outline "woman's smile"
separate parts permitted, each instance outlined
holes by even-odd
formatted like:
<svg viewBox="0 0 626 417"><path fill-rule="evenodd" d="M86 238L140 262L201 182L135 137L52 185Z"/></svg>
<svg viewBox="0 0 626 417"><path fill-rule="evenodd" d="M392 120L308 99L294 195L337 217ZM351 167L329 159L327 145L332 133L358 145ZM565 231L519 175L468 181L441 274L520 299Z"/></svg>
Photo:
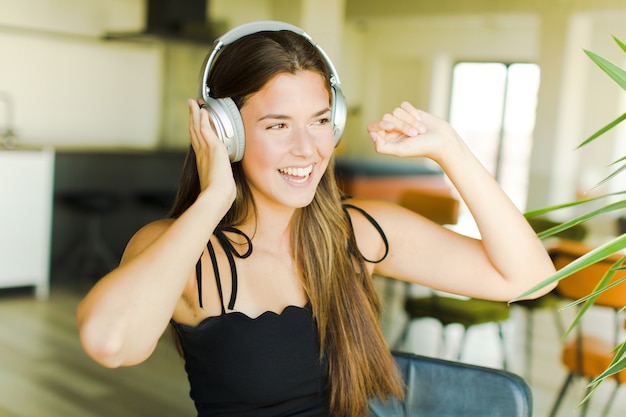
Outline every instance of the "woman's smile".
<svg viewBox="0 0 626 417"><path fill-rule="evenodd" d="M292 167L280 168L278 171L281 176L289 182L298 185L307 183L310 177L313 170L313 164L303 167Z"/></svg>

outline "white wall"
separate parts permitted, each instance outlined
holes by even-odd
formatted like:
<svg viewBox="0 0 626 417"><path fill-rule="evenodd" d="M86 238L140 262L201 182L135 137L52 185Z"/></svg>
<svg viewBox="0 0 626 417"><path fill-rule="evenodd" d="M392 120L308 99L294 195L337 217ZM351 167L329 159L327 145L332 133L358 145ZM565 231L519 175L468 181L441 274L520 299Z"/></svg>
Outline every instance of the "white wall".
<svg viewBox="0 0 626 417"><path fill-rule="evenodd" d="M160 45L105 41L100 38L105 32L115 30L138 30L143 20L142 2L132 0L107 2L78 0L0 0L0 90L10 95L14 104L14 129L22 143L51 144L58 146L105 146L152 147L158 142L162 75L162 54ZM4 109L0 106L0 132L6 125Z"/></svg>

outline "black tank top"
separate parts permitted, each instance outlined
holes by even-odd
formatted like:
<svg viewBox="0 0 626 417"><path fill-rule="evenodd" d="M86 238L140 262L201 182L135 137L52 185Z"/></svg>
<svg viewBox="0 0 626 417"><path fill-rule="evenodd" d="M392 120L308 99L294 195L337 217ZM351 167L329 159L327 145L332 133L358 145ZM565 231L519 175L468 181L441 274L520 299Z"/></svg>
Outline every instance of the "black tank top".
<svg viewBox="0 0 626 417"><path fill-rule="evenodd" d="M220 416L255 417L277 417L282 416L315 417L328 416L329 399L326 384L327 368L320 360L320 349L317 327L309 304L304 307L288 306L279 314L268 311L253 319L240 312L225 312L219 272L212 245L210 241L207 246L212 262L222 307L222 315L206 318L197 327L171 322L179 336L191 389L190 396L194 401L199 417ZM245 258L251 254L252 248L249 238L236 229L215 230L215 236L225 252L229 261L232 279L232 293L228 307L232 310L236 299L237 279L234 257ZM242 254L238 253L225 235L224 231L242 234L248 242L248 250ZM202 307L201 291L202 273L199 261L196 267L199 303ZM363 213L379 231L386 245L387 241L382 230L374 220L359 208L346 205Z"/></svg>

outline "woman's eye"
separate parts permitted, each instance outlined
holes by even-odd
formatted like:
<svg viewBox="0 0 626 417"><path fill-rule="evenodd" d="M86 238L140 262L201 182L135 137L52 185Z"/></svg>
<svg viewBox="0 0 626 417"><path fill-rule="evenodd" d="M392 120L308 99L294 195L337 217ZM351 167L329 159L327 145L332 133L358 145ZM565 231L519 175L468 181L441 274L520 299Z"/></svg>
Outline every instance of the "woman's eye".
<svg viewBox="0 0 626 417"><path fill-rule="evenodd" d="M267 128L269 129L278 130L286 127L288 126L284 123L279 123L272 125Z"/></svg>
<svg viewBox="0 0 626 417"><path fill-rule="evenodd" d="M327 124L331 121L330 120L329 118L321 118L316 121L316 124L322 125Z"/></svg>

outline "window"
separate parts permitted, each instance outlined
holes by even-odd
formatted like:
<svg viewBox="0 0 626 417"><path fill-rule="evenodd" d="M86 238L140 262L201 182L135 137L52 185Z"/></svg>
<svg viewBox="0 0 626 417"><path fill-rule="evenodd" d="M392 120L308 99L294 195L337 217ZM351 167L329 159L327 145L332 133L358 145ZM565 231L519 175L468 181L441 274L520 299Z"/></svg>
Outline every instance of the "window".
<svg viewBox="0 0 626 417"><path fill-rule="evenodd" d="M524 211L527 198L529 161L532 144L532 135L534 127L537 96L540 78L539 65L526 63L474 62L461 62L456 64L453 70L450 109L450 122L520 210Z"/></svg>

